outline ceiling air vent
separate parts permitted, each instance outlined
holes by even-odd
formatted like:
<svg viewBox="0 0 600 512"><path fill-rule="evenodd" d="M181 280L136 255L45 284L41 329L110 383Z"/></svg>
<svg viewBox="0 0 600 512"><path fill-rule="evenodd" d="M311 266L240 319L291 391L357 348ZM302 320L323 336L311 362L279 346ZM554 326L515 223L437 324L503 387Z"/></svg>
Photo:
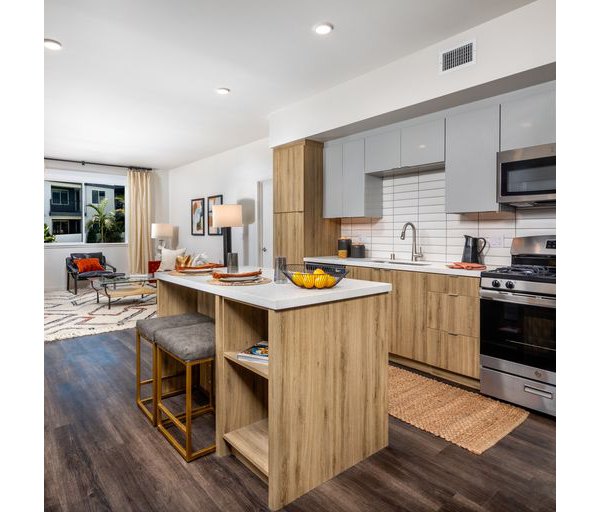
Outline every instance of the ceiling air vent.
<svg viewBox="0 0 600 512"><path fill-rule="evenodd" d="M474 40L462 44L454 48L440 52L440 73L444 73L458 69L475 63L475 41Z"/></svg>

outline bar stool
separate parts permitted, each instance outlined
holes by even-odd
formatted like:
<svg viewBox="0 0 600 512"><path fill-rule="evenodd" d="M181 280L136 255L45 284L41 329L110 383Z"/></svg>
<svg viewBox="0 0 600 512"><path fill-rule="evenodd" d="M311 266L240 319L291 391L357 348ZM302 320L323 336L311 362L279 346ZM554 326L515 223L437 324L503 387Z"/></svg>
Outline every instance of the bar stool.
<svg viewBox="0 0 600 512"><path fill-rule="evenodd" d="M157 348L157 428L184 459L188 462L215 451L216 445L212 444L196 451L192 451L192 419L197 416L214 411L213 402L214 387L212 374L214 370L215 344L215 330L214 323L205 322L192 325L158 330L155 336ZM163 404L162 386L162 363L165 356L173 358L185 366L185 414L176 415ZM209 403L192 410L192 373L194 367L203 364L209 365ZM181 445L164 426L165 421L172 423L185 435L185 446ZM162 413L167 416L167 420L163 420ZM185 419L185 425L181 420Z"/></svg>
<svg viewBox="0 0 600 512"><path fill-rule="evenodd" d="M136 401L137 405L151 423L156 427L156 414L157 410L156 389L156 352L155 335L158 330L175 327L190 325L205 322L212 322L212 319L204 315L197 313L187 313L185 314L139 320L136 323ZM141 379L141 338L151 344L152 356L152 378L144 380ZM148 385L152 384L152 393L150 397L141 399L141 390L143 385ZM146 404L152 400L152 410L150 410Z"/></svg>

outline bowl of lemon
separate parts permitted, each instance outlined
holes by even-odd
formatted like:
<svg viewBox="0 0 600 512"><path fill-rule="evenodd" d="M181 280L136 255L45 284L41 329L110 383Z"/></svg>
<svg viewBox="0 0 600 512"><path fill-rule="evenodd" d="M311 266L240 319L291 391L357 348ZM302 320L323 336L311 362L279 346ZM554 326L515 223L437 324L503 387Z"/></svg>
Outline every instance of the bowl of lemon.
<svg viewBox="0 0 600 512"><path fill-rule="evenodd" d="M346 276L347 272L344 268L328 266L319 266L315 264L287 264L283 271L287 278L295 285L301 288L312 289L325 289L334 287Z"/></svg>

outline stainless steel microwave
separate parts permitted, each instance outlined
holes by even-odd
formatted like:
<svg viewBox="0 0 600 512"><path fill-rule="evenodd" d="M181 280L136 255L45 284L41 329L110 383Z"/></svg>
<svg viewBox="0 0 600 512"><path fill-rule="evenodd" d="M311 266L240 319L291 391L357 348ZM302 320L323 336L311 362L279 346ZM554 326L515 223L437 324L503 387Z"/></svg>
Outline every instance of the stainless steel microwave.
<svg viewBox="0 0 600 512"><path fill-rule="evenodd" d="M550 206L556 204L556 144L554 143L498 152L497 157L497 203L519 207Z"/></svg>

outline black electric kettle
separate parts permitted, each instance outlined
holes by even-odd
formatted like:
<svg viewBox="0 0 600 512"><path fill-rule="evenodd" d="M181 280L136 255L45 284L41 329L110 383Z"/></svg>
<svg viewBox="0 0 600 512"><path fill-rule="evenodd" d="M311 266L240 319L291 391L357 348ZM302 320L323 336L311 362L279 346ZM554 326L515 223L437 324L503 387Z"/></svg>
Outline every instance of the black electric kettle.
<svg viewBox="0 0 600 512"><path fill-rule="evenodd" d="M484 238L480 238L464 235L465 239L465 244L462 257L462 262L474 263L481 263L480 255L484 249L487 243ZM483 242L481 248L479 248L479 241Z"/></svg>

